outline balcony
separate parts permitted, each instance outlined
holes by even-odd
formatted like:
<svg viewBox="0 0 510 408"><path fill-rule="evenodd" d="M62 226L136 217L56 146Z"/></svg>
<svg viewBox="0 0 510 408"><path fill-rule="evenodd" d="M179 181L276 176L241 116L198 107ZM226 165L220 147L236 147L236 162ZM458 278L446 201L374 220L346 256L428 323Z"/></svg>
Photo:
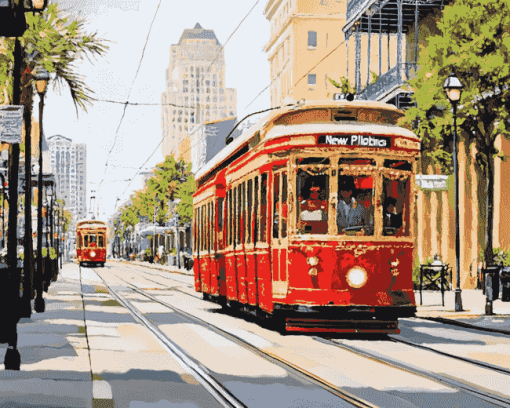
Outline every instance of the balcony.
<svg viewBox="0 0 510 408"><path fill-rule="evenodd" d="M397 64L388 71L380 76L375 83L369 85L362 90L360 94L362 99L378 101L382 100L392 92L404 84L411 79L415 78L416 74L417 65L413 63L402 63L399 70Z"/></svg>

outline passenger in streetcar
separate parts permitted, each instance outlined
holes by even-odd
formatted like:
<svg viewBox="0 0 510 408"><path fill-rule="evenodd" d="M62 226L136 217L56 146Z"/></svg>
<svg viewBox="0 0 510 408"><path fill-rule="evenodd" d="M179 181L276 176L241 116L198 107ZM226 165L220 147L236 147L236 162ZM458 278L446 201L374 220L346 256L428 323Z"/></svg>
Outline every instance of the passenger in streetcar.
<svg viewBox="0 0 510 408"><path fill-rule="evenodd" d="M321 187L317 186L313 186L309 188L308 199L302 200L302 195L300 195L300 218L297 227L300 233L321 234L326 234L328 229L327 218L327 208L328 204L327 200L321 199Z"/></svg>
<svg viewBox="0 0 510 408"><path fill-rule="evenodd" d="M402 224L402 214L397 212L397 200L392 197L387 197L384 203L384 231L385 235L393 235L401 228Z"/></svg>

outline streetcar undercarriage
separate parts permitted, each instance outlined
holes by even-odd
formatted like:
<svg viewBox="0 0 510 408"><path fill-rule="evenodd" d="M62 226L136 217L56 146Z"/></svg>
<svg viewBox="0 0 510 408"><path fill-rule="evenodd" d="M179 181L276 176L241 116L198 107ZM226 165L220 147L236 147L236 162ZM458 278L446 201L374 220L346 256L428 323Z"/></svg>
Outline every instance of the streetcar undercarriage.
<svg viewBox="0 0 510 408"><path fill-rule="evenodd" d="M416 311L416 306L395 307L347 306L312 306L277 304L273 313L269 313L256 306L229 300L222 297L203 293L204 299L221 305L225 308L242 312L253 316L262 322L270 322L272 326L282 332L323 333L358 333L399 334L398 318L413 317Z"/></svg>

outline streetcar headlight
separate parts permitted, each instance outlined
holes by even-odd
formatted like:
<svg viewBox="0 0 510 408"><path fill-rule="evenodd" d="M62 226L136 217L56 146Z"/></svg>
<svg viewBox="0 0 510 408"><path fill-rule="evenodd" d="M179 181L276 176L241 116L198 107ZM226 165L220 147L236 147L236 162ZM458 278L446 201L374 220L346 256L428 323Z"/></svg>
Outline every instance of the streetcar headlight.
<svg viewBox="0 0 510 408"><path fill-rule="evenodd" d="M314 256L307 258L307 263L311 266L315 266L319 263L319 259L315 256Z"/></svg>
<svg viewBox="0 0 510 408"><path fill-rule="evenodd" d="M367 281L367 275L366 271L362 268L358 266L355 266L348 271L346 276L347 282L350 286L355 288L359 288L365 285Z"/></svg>
<svg viewBox="0 0 510 408"><path fill-rule="evenodd" d="M91 251L90 254L91 257L95 257L96 255L97 254L93 251Z"/></svg>

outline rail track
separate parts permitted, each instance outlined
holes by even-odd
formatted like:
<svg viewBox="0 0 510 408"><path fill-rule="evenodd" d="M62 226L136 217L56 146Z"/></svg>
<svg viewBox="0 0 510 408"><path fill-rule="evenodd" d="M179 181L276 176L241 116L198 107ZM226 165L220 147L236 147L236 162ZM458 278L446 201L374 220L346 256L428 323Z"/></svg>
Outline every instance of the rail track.
<svg viewBox="0 0 510 408"><path fill-rule="evenodd" d="M355 347L340 343L331 338L312 336L319 342L335 346L401 370L412 373L449 387L496 405L510 408L510 400L494 395L483 390L438 374L426 370L422 370L405 363L396 361L364 350L360 350ZM181 310L159 299L116 275L120 279L124 281L132 290L158 303L167 307L173 311L202 324L207 324L210 329L267 359L285 366L289 369L295 370L298 375L304 375L314 382L319 384L341 398L346 397L337 388L320 380L314 376L286 363L286 362L255 347L238 337L219 328L212 326L207 322L199 318ZM425 350L483 368L498 372L509 376L510 384L510 370L486 363L444 352L408 341L384 335L384 338L390 341ZM369 403L348 393L347 398L355 398L350 402L357 406L373 406ZM171 279L181 283L188 284L185 281L158 273L149 272L143 270L142 273L161 277L165 279ZM171 288L199 300L200 296L191 294L178 288ZM144 276L145 279L161 286L166 287L161 283Z"/></svg>
<svg viewBox="0 0 510 408"><path fill-rule="evenodd" d="M340 398L344 404L339 406L375 408L374 405L350 393L340 389L320 379L315 376L257 348L238 337L219 328L214 326L207 322L159 299L134 285L130 282L115 274L113 274L134 292L139 294L167 308L173 312L191 322L205 326L217 334L245 348L272 363L281 367L291 375L298 377L307 382L315 385ZM100 274L96 272L111 295L154 335L171 355L201 384L211 393L220 404L226 407L248 407L198 364L160 330L137 308L127 299L112 288ZM163 287L162 283L155 282ZM179 291L185 294L189 294L183 291Z"/></svg>

